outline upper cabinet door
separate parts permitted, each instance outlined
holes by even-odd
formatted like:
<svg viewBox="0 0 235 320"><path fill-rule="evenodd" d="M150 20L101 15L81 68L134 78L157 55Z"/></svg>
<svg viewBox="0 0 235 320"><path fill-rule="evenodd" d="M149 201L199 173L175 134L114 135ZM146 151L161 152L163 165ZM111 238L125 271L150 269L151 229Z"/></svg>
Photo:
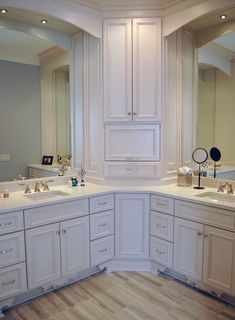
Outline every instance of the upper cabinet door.
<svg viewBox="0 0 235 320"><path fill-rule="evenodd" d="M104 117L105 121L126 121L131 120L132 112L132 58L132 29L131 27L132 23L131 19L117 19L113 20L108 20L104 21L104 41L103 54L104 76Z"/></svg>
<svg viewBox="0 0 235 320"><path fill-rule="evenodd" d="M144 19L134 19L133 22L133 121L161 121L161 20L158 18L146 18Z"/></svg>
<svg viewBox="0 0 235 320"><path fill-rule="evenodd" d="M146 18L144 19L113 19L104 21L104 40L103 55L104 77L104 119L106 122L111 121L161 121L161 19L157 18Z"/></svg>

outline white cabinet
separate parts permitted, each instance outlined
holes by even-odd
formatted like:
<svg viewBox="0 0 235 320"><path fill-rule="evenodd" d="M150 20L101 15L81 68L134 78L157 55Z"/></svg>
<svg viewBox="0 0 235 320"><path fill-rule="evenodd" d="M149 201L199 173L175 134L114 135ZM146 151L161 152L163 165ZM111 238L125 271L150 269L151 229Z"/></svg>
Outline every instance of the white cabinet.
<svg viewBox="0 0 235 320"><path fill-rule="evenodd" d="M204 242L204 251L203 274L203 282L213 288L216 288L223 292L235 294L235 233L217 228L205 226Z"/></svg>
<svg viewBox="0 0 235 320"><path fill-rule="evenodd" d="M14 264L21 262L25 260L25 251L24 232L22 231L18 232L17 232L4 235L0 236L0 268L6 266Z"/></svg>
<svg viewBox="0 0 235 320"><path fill-rule="evenodd" d="M28 279L29 289L35 288L52 282L85 269L89 267L90 263L89 252L89 219L87 216L62 222L26 230L26 243L27 257Z"/></svg>
<svg viewBox="0 0 235 320"><path fill-rule="evenodd" d="M105 121L159 121L161 118L161 19L157 18L146 18L142 19L113 19L104 21L104 44L103 48L104 56L104 113Z"/></svg>
<svg viewBox="0 0 235 320"><path fill-rule="evenodd" d="M174 233L174 256L173 269L178 272L190 278L201 281L202 277L202 270L203 248L203 225L198 223L178 218L175 218Z"/></svg>
<svg viewBox="0 0 235 320"><path fill-rule="evenodd" d="M160 161L160 125L147 125L149 126L141 125L105 125L105 136L106 144L105 161Z"/></svg>
<svg viewBox="0 0 235 320"><path fill-rule="evenodd" d="M23 216L23 211L15 211L13 212L5 213L0 215L0 235L16 231L22 230L24 229Z"/></svg>
<svg viewBox="0 0 235 320"><path fill-rule="evenodd" d="M117 194L115 201L115 240L116 258L137 258L144 259L149 257L149 194Z"/></svg>

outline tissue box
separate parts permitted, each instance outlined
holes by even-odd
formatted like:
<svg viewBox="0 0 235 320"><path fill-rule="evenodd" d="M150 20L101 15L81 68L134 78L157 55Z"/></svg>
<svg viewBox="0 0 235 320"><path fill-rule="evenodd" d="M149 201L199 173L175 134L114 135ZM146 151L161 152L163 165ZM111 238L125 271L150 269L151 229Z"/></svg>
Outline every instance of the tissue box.
<svg viewBox="0 0 235 320"><path fill-rule="evenodd" d="M180 186L186 187L188 186L192 186L192 175L188 175L178 174L177 179L177 185Z"/></svg>

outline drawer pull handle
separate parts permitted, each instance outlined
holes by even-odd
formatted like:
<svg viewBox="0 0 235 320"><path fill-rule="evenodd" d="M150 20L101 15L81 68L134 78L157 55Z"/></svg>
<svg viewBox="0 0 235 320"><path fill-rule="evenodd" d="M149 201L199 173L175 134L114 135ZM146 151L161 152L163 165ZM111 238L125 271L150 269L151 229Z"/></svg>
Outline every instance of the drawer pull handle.
<svg viewBox="0 0 235 320"><path fill-rule="evenodd" d="M108 204L107 203L107 201L103 202L99 202L98 205L101 206Z"/></svg>
<svg viewBox="0 0 235 320"><path fill-rule="evenodd" d="M207 238L208 236L208 234L204 234L204 238Z"/></svg>
<svg viewBox="0 0 235 320"><path fill-rule="evenodd" d="M202 232L198 231L197 235L200 236L202 235Z"/></svg>
<svg viewBox="0 0 235 320"><path fill-rule="evenodd" d="M13 279L7 282L1 283L2 286L8 286L16 282L16 281L17 280Z"/></svg>
<svg viewBox="0 0 235 320"><path fill-rule="evenodd" d="M156 204L161 207L167 207L167 204L166 203L162 203L158 201L157 200Z"/></svg>
<svg viewBox="0 0 235 320"><path fill-rule="evenodd" d="M162 228L166 228L166 226L164 225L156 224L157 227Z"/></svg>
<svg viewBox="0 0 235 320"><path fill-rule="evenodd" d="M155 249L156 253L163 255L166 253L163 251L161 251L157 249L156 250Z"/></svg>
<svg viewBox="0 0 235 320"><path fill-rule="evenodd" d="M0 250L0 254L5 254L9 253L13 251L13 248L9 248L9 249Z"/></svg>
<svg viewBox="0 0 235 320"><path fill-rule="evenodd" d="M2 223L1 222L0 227L4 227L9 226L12 224L12 221L8 221L10 222Z"/></svg>
<svg viewBox="0 0 235 320"><path fill-rule="evenodd" d="M108 225L108 223L107 222L103 224L99 224L98 227L104 227Z"/></svg>
<svg viewBox="0 0 235 320"><path fill-rule="evenodd" d="M103 253L109 250L106 248L104 249L102 249L97 252L99 253Z"/></svg>

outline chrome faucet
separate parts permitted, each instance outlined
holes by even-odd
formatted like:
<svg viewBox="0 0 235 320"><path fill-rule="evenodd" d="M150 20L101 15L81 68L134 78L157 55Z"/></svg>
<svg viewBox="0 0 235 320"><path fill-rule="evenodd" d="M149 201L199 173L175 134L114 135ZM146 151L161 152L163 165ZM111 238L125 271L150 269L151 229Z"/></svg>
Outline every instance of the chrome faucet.
<svg viewBox="0 0 235 320"><path fill-rule="evenodd" d="M48 184L49 182L53 182L55 180L52 179L50 180L41 181L41 185L43 186L43 191L45 191L50 190Z"/></svg>
<svg viewBox="0 0 235 320"><path fill-rule="evenodd" d="M40 192L40 182L39 181L35 181L34 192Z"/></svg>

